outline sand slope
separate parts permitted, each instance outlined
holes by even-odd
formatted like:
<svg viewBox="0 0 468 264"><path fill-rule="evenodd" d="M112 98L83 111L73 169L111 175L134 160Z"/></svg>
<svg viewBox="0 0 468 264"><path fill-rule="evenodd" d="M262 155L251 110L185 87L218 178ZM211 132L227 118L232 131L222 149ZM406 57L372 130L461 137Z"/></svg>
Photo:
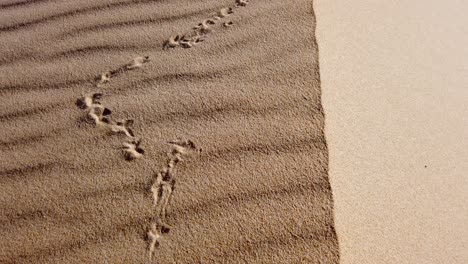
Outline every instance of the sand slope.
<svg viewBox="0 0 468 264"><path fill-rule="evenodd" d="M323 131L324 117L321 105L317 47L314 36L315 24L311 1L252 1L247 7L238 9L225 21L234 21L234 26L227 28L217 26L204 42L192 49L163 50L160 45L172 34L183 33L224 6L232 6L234 1L105 1L5 1L0 6L0 45L7 48L0 50L0 121L0 211L0 263L145 263L147 259L145 235L151 214L151 198L148 191L153 172L162 168L166 160L167 142L177 136L190 138L203 148L202 154L189 156L178 170L178 182L168 217L173 229L163 240L153 263L338 263L338 246L334 229L332 195L328 179L328 154ZM103 103L113 111L114 118L135 118L135 133L142 138L146 154L143 159L126 162L118 148L124 140L121 136L107 136L94 126L83 121L84 112L73 105L77 97L95 91L104 93ZM93 79L97 74L117 67L139 55L149 55L152 61L140 69L123 73L101 88L96 88Z"/></svg>

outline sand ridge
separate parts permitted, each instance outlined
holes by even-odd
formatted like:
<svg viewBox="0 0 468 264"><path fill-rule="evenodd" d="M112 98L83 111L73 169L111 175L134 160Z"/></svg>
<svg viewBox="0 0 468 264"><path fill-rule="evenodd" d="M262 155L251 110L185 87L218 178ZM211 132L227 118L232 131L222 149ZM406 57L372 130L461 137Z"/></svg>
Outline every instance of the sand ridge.
<svg viewBox="0 0 468 264"><path fill-rule="evenodd" d="M158 247L152 259L158 263L337 263L339 256L333 221L333 204L327 172L327 151L324 135L313 15L310 1L249 1L247 8L237 9L232 1L178 2L158 1L112 1L106 5L85 0L81 1L45 1L11 5L0 12L11 15L0 19L0 42L9 48L3 51L1 88L3 128L0 132L2 156L0 163L1 187L0 206L3 237L0 241L0 261L7 263L146 263L153 246L149 243L168 230L156 225L155 217L170 223L171 232ZM156 171L167 171L175 162L173 154L167 161L167 140L176 137L194 140L204 150L177 163L177 192L170 177L159 182ZM111 137L88 123L116 124L124 129L121 136ZM169 33L192 29L173 41L183 49L162 49ZM148 193L152 186L162 196L153 205L155 196ZM128 131L130 122L138 125L137 136ZM36 42L17 41L17 35ZM13 14L32 12L31 18ZM79 99L84 108L71 107ZM147 17L147 21L135 22L137 16ZM203 41L191 30L200 31ZM154 15L168 19L150 19ZM129 64L124 62L131 58L137 59ZM236 1L240 7L247 1ZM143 64L146 55L151 61Z"/></svg>

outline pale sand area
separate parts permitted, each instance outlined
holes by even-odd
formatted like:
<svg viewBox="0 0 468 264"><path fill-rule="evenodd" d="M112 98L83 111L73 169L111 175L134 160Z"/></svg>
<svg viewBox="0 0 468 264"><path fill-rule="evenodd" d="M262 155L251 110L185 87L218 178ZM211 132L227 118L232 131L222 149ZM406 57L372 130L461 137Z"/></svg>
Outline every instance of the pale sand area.
<svg viewBox="0 0 468 264"><path fill-rule="evenodd" d="M317 27L324 106L326 115L326 133L330 154L330 176L335 198L335 213L342 263L468 263L468 51L468 1L316 1Z"/></svg>
<svg viewBox="0 0 468 264"><path fill-rule="evenodd" d="M223 27L219 21L204 41L191 49L162 50L162 43L173 34L186 32L224 7L234 5L234 0L120 0L106 1L84 0L3 1L0 7L0 56L0 230L0 263L150 263L145 236L155 217L154 198L149 192L154 174L167 165L168 142L178 136L192 140L204 151L185 158L176 171L177 184L165 221L173 229L163 237L152 263L339 263L339 252L333 217L333 200L328 175L328 152L325 140L314 16L311 0L252 0L247 7L237 8L231 16L222 20L235 22L231 27ZM143 158L125 162L121 148L126 136L108 135L91 122L85 122L86 111L75 106L75 101L85 93L103 92L102 104L112 110L111 119L134 118L134 134L142 138ZM150 55L150 61L141 68L122 73L100 88L95 88L94 76L115 69L135 57Z"/></svg>

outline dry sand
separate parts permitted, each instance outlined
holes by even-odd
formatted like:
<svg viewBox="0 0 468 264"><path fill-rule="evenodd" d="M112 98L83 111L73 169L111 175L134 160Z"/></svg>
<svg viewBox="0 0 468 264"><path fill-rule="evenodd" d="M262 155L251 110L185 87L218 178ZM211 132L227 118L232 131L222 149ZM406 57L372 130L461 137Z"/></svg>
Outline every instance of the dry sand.
<svg viewBox="0 0 468 264"><path fill-rule="evenodd" d="M340 244L340 257L343 264L429 263L468 263L468 44L468 1L405 0L401 1L346 0L342 1L316 1L314 6L317 17L317 39L319 46L324 109L326 114L326 135L330 153L330 175L335 203L336 226Z"/></svg>
<svg viewBox="0 0 468 264"><path fill-rule="evenodd" d="M324 135L324 116L322 107L314 16L311 1L254 0L223 21L234 21L232 27L215 27L206 40L193 48L163 50L161 45L169 36L186 31L225 6L232 6L234 1L150 1L126 0L101 2L92 0L45 1L2 1L0 8L0 118L2 125L0 132L0 263L146 263L147 257L145 236L152 214L152 198L149 190L153 173L165 166L168 141L178 136L191 139L204 149L201 153L187 157L177 170L177 184L167 220L173 228L163 239L153 263L338 263L339 256L337 238L334 228L332 195L328 177L328 153ZM94 126L83 121L86 112L73 105L78 97L98 91L103 93L102 103L113 111L113 118L134 118L134 133L143 140L144 157L130 162L124 160L120 147L125 136L108 136ZM98 74L117 68L135 57L149 55L152 60L139 69L124 72L98 89L92 80Z"/></svg>

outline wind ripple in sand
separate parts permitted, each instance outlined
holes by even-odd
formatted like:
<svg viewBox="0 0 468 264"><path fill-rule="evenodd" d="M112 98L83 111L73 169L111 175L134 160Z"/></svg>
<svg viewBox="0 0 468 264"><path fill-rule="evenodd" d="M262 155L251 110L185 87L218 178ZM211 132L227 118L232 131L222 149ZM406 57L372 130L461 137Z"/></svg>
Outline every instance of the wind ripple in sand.
<svg viewBox="0 0 468 264"><path fill-rule="evenodd" d="M92 13L98 11L106 11L108 12L115 8L122 7L126 7L137 4L146 3L156 2L159 0L132 0L128 1L117 1L113 3L107 3L99 5L89 6L77 9L73 9L44 17L18 23L5 26L0 26L0 32L3 31L8 32L39 25L54 20L63 19L74 16ZM23 5L16 5L16 7L20 7ZM11 7L15 7L13 4Z"/></svg>
<svg viewBox="0 0 468 264"><path fill-rule="evenodd" d="M9 3L1 4L0 5L1 10L9 9L10 8L23 7L27 6L41 3L50 1L52 0L24 0L26 1L21 1Z"/></svg>

